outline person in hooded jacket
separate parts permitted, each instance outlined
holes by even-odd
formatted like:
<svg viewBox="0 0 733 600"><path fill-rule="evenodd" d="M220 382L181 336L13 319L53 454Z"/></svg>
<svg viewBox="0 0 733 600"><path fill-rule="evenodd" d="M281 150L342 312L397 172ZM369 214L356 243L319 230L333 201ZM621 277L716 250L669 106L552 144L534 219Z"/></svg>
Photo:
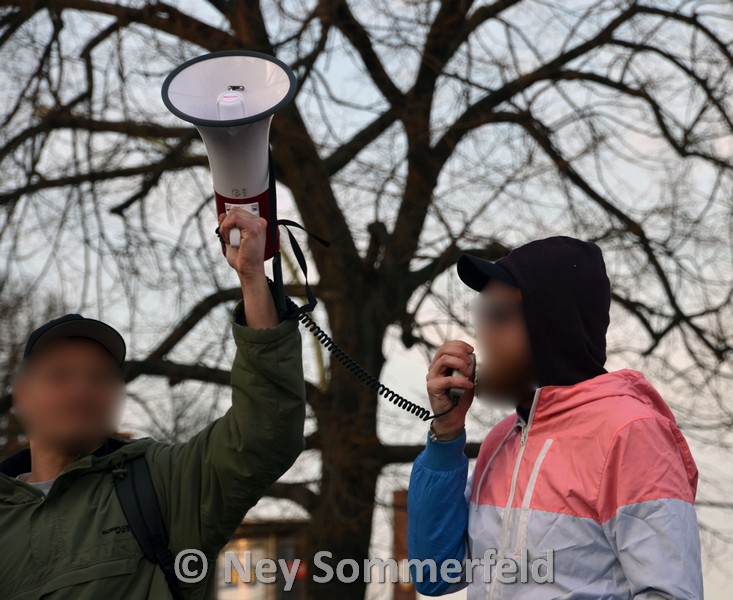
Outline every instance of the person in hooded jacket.
<svg viewBox="0 0 733 600"><path fill-rule="evenodd" d="M560 235L526 243L493 263L465 254L458 262L459 278L479 293L474 307L478 353L482 360L474 383L470 355L475 349L463 341L448 341L439 349L429 367L427 387L432 407L437 416L431 424L426 447L414 463L408 491L408 553L412 578L419 593L434 597L467 588L469 599L602 599L703 598L699 532L694 505L699 471L668 405L640 371L627 368L609 372L604 368L611 293L602 253L596 244ZM489 431L480 448L472 475L467 472L465 418L478 389L481 399L505 403L515 409ZM454 387L465 391L455 406L447 392Z"/></svg>

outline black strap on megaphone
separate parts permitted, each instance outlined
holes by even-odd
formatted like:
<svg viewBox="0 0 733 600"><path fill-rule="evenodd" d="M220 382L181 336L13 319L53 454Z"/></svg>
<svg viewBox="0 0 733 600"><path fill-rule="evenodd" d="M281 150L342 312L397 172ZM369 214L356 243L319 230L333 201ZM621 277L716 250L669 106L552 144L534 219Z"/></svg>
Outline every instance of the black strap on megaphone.
<svg viewBox="0 0 733 600"><path fill-rule="evenodd" d="M291 301L286 301L282 275L281 255L279 249L275 253L273 259L273 276L275 303L279 317L287 319L294 319L305 313L313 311L317 304L317 300L309 284L307 264L304 254L300 246L289 227L298 227L325 247L329 248L331 243L314 234L298 223L288 219L277 219L277 198L275 170L271 150L268 150L269 173L270 239L275 243L277 236L278 227L282 226L286 229L293 252L297 263L304 275L305 281L306 304L299 307Z"/></svg>
<svg viewBox="0 0 733 600"><path fill-rule="evenodd" d="M298 242L288 227L296 227L304 231L311 237L315 239L325 247L329 248L331 243L310 232L298 223L288 219L277 219L277 226L283 226L287 232L292 249L297 263L304 275L305 283L306 304L299 307L289 304L283 314L288 319L296 318L305 313L313 311L317 304L317 300L308 282L308 272L307 263L303 252Z"/></svg>

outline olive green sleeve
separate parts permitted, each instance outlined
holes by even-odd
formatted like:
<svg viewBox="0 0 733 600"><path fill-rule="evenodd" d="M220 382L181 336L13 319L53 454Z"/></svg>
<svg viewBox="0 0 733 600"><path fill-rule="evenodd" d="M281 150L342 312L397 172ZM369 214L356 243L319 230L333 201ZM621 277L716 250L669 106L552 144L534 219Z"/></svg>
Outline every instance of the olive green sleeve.
<svg viewBox="0 0 733 600"><path fill-rule="evenodd" d="M305 388L302 361L301 339L297 320L287 320L270 329L252 329L243 324L243 304L241 300L233 312L231 326L236 348L231 374L232 405L224 415L204 428L187 442L179 444L153 444L146 454L169 534L170 548L174 554L183 549L193 548L201 550L212 559L235 531L247 511L256 504L268 487L287 471L304 448Z"/></svg>

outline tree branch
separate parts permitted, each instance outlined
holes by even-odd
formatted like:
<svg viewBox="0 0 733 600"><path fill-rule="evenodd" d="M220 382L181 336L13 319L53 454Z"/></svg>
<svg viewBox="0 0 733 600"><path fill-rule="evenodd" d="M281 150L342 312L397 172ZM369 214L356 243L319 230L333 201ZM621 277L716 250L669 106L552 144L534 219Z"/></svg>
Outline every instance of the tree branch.
<svg viewBox="0 0 733 600"><path fill-rule="evenodd" d="M590 39L561 54L530 73L521 75L485 96L467 108L431 149L427 146L429 142L428 128L423 127L423 137L410 139L411 149L408 158L409 170L403 198L396 220L389 249L392 263L405 269L415 252L440 171L460 141L467 132L487 123L503 121L503 116L511 113L492 114L493 109L536 82L549 77L563 65L608 41L614 31L638 12L638 7L632 5L617 16L605 27ZM410 136L410 128L406 122L406 130Z"/></svg>
<svg viewBox="0 0 733 600"><path fill-rule="evenodd" d="M413 290L427 282L433 280L449 268L456 264L462 254L470 254L490 261L494 261L506 255L511 249L498 241L492 240L487 242L486 246L477 248L461 249L454 244L450 244L443 252L432 261L418 270L410 273L408 287Z"/></svg>
<svg viewBox="0 0 733 600"><path fill-rule="evenodd" d="M264 495L268 497L280 499L286 499L294 502L310 513L315 509L319 499L319 495L311 490L303 483L291 483L275 482L265 491Z"/></svg>
<svg viewBox="0 0 733 600"><path fill-rule="evenodd" d="M48 0L35 3L49 7L59 12L65 9L71 9L109 15L117 18L121 24L132 23L139 23L159 31L167 33L205 48L213 50L238 49L239 45L234 37L221 29L211 26L172 6L163 2L147 3L140 8L135 8L131 6L117 3L111 3L94 0ZM0 6L13 4L13 0L1 0Z"/></svg>
<svg viewBox="0 0 733 600"><path fill-rule="evenodd" d="M404 96L388 75L375 52L374 47L367 32L354 16L345 0L332 0L327 5L327 10L334 24L344 35L359 54L369 76L393 109L400 110L403 104Z"/></svg>
<svg viewBox="0 0 733 600"><path fill-rule="evenodd" d="M552 161L561 175L566 178L610 215L620 221L632 235L636 237L663 289L666 297L676 317L688 325L698 338L711 352L717 358L722 361L729 350L725 345L716 346L694 322L684 312L680 306L669 279L662 266L653 248L652 243L643 226L598 192L579 174L568 160L564 158L549 136L547 129L540 120L528 113L517 115L517 123L523 127Z"/></svg>
<svg viewBox="0 0 733 600"><path fill-rule="evenodd" d="M107 181L115 179L121 179L148 174L155 169L156 163L152 164L147 164L124 168L120 167L99 171L91 171L50 179L41 179L24 187L0 194L0 205L16 200L22 194L31 194L42 190L80 185L85 183ZM180 170L196 166L208 166L208 159L204 156L193 156L188 155L180 157L166 168L170 171ZM170 160L167 156L163 161Z"/></svg>
<svg viewBox="0 0 733 600"><path fill-rule="evenodd" d="M397 111L393 108L389 108L357 133L348 141L341 145L323 160L326 169L330 175L334 175L351 161L367 146L375 140L391 126L397 119Z"/></svg>
<svg viewBox="0 0 733 600"><path fill-rule="evenodd" d="M231 386L231 371L223 369L201 365L180 363L161 359L145 359L141 360L129 360L124 363L124 381L129 382L143 375L148 375L165 377L172 386L188 380L193 380L227 386ZM319 393L318 388L306 380L306 401L314 394Z"/></svg>
<svg viewBox="0 0 733 600"><path fill-rule="evenodd" d="M425 445L382 445L380 452L380 459L384 465L393 464L408 464L414 462L415 458L425 449ZM468 458L477 458L481 444L477 442L469 442L465 444L464 452Z"/></svg>

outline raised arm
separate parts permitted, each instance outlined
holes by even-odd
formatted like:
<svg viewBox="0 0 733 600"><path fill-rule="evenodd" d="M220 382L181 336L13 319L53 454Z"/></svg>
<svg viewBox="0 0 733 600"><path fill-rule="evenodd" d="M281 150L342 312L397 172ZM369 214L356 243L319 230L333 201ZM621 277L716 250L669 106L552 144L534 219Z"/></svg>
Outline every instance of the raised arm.
<svg viewBox="0 0 733 600"><path fill-rule="evenodd" d="M414 461L408 492L408 558L424 562L412 564L410 570L417 592L430 596L446 594L465 587L465 582L450 582L440 578L440 566L448 559L463 561L465 554L465 544L468 516L467 500L465 494L467 484L468 460L464 453L466 439L465 418L473 399L474 384L467 379L471 375L469 353L474 350L469 344L455 340L447 342L439 349L430 365L427 376L427 390L433 411L440 414L453 405L446 393L449 388L460 387L465 391L458 405L445 415L434 419L425 450ZM454 370L460 371L465 376L453 375ZM448 571L453 579L455 571Z"/></svg>
<svg viewBox="0 0 733 600"><path fill-rule="evenodd" d="M264 270L263 260L266 221L243 211L234 211L226 217L220 216L220 229L226 241L230 229L236 226L242 231L239 250L227 246L227 260L236 271L242 285L243 298L233 311L231 328L236 348L231 374L232 405L223 416L207 426L187 442L179 444L155 444L148 450L147 457L168 530L172 553L189 548L201 550L213 561L220 549L232 535L248 510L257 503L268 487L289 469L304 447L305 388L302 364L301 339L296 320L279 322Z"/></svg>

